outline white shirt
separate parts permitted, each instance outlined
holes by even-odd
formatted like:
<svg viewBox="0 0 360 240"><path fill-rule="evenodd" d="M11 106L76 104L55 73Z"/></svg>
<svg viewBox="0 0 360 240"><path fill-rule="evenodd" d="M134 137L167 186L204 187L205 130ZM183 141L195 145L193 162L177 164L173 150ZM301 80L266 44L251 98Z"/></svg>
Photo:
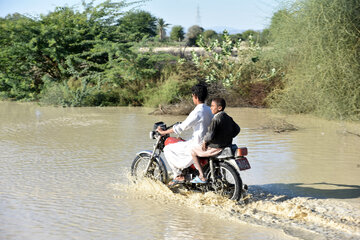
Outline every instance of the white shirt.
<svg viewBox="0 0 360 240"><path fill-rule="evenodd" d="M181 170L190 166L193 162L191 154L191 149L201 144L211 122L213 115L210 108L204 104L198 104L195 108L182 123L177 125L173 126L174 133L179 134L183 131L192 128L193 132L192 138L184 142L179 142L172 144L167 145L164 149L164 153L165 157L173 172L174 177L178 176L181 172Z"/></svg>
<svg viewBox="0 0 360 240"><path fill-rule="evenodd" d="M211 122L213 115L211 111L210 107L204 104L198 104L194 109L182 123L177 125L173 126L174 133L179 134L185 130L192 128L193 129L193 133L192 137L187 141L192 145L196 145L201 144Z"/></svg>

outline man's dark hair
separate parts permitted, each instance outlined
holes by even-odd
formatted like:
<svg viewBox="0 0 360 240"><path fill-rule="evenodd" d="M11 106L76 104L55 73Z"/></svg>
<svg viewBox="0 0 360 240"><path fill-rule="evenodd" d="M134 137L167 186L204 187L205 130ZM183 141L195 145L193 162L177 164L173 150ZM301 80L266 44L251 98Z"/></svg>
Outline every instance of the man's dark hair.
<svg viewBox="0 0 360 240"><path fill-rule="evenodd" d="M208 93L206 85L202 84L196 84L196 85L192 87L192 94L193 94L198 97L199 101L204 102L205 102L205 101L207 97Z"/></svg>
<svg viewBox="0 0 360 240"><path fill-rule="evenodd" d="M221 106L222 108L222 110L223 112L226 106L226 101L222 98L214 98L211 100L215 102L217 106Z"/></svg>

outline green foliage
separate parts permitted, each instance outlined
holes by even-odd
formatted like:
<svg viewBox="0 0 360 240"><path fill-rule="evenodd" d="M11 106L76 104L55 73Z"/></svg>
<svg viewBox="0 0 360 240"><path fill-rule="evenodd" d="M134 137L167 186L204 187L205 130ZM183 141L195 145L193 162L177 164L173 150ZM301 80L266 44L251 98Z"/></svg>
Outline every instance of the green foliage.
<svg viewBox="0 0 360 240"><path fill-rule="evenodd" d="M259 41L258 42L260 46L265 46L269 44L270 38L270 30L268 29L263 29L260 33L259 37Z"/></svg>
<svg viewBox="0 0 360 240"><path fill-rule="evenodd" d="M192 54L192 62L166 54L137 52L138 46L178 46L184 38L184 32L182 26L173 26L169 39L165 37L165 28L169 25L162 19L157 19L148 12L138 10L125 12L124 8L138 2L128 3L124 1L113 2L109 0L95 6L92 0L89 4L84 2L82 11L67 7L57 7L54 11L36 18L14 14L0 19L0 98L8 98L18 100L39 100L43 103L65 106L145 105L154 106L161 104L177 103L190 95L190 87L196 82L204 80L209 84L211 94L224 96L233 95L228 99L235 99L237 103L263 106L269 102L274 106L286 111L296 113L313 113L331 118L360 120L360 41L360 0L299 0L274 14L270 27L260 32L249 30L240 34L230 35L226 32L218 34L195 25L188 29L185 42L189 46L201 46L206 52L202 55ZM266 102L264 99L271 93ZM158 31L160 39L156 37Z"/></svg>
<svg viewBox="0 0 360 240"><path fill-rule="evenodd" d="M328 1L312 0L298 1L275 14L270 27L270 35L273 40L274 51L278 57L284 60L284 66L288 69L287 80L284 89L274 92L271 97L273 105L288 112L301 113L313 113L330 118L345 119L360 119L360 60L359 56L360 50L360 0L334 0Z"/></svg>
<svg viewBox="0 0 360 240"><path fill-rule="evenodd" d="M29 39L36 37L39 32L39 23L32 19L18 14L9 15L4 19L0 18L0 73L1 71L0 80L0 90L2 97L16 99L21 99L25 98L30 99L35 99L35 94L40 91L41 85L39 73L39 69L34 64L34 56Z"/></svg>
<svg viewBox="0 0 360 240"><path fill-rule="evenodd" d="M234 34L230 35L230 37L235 44L236 42L245 40L243 37L241 33L236 33L238 34Z"/></svg>
<svg viewBox="0 0 360 240"><path fill-rule="evenodd" d="M251 30L247 30L243 32L242 33L242 38L246 41L250 40L250 39L256 42L258 42L259 38L259 34L260 35L258 31Z"/></svg>
<svg viewBox="0 0 360 240"><path fill-rule="evenodd" d="M189 91L193 85L195 85L196 81L184 81L178 77L178 75L173 74L167 79L158 87L147 90L145 94L146 101L145 102L145 106L152 107L156 107L160 105L173 104L179 102L184 99L191 94Z"/></svg>
<svg viewBox="0 0 360 240"><path fill-rule="evenodd" d="M192 55L192 60L198 68L205 76L207 83L213 83L219 82L226 87L230 87L236 79L240 78L243 65L252 60L249 56L255 58L258 50L257 46L252 46L246 50L242 51L240 45L241 41L234 43L233 42L228 33L224 30L223 37L224 40L219 42L217 39L208 43L203 41L201 34L198 41L198 45L204 49L208 54L204 56L199 56L193 52ZM238 58L234 60L233 53L238 53Z"/></svg>
<svg viewBox="0 0 360 240"><path fill-rule="evenodd" d="M197 69L193 65L188 63L184 63L184 64L168 66L163 70L161 76L161 80L151 87L144 90L142 93L145 99L145 106L153 107L157 107L160 105L164 105L177 103L191 96L191 87L197 83L203 77L199 75Z"/></svg>
<svg viewBox="0 0 360 240"><path fill-rule="evenodd" d="M80 88L72 88L65 82L58 83L50 82L46 82L45 86L41 94L41 103L62 106L85 106L84 101L85 98L90 95L93 89L89 89L87 82L82 82Z"/></svg>
<svg viewBox="0 0 360 240"><path fill-rule="evenodd" d="M217 33L213 30L207 30L202 33L203 39L207 42L211 40L216 38L217 37Z"/></svg>
<svg viewBox="0 0 360 240"><path fill-rule="evenodd" d="M155 84L158 78L163 65L170 61L174 61L176 57L166 54L153 54L150 52L141 54L132 53L128 55L126 59L118 62L115 61L111 69L108 73L107 78L112 79L112 83L114 87L118 87L122 89L127 89L123 93L129 97L124 97L122 101L128 104L137 106L143 104L144 98L139 92L144 89L148 88Z"/></svg>
<svg viewBox="0 0 360 240"><path fill-rule="evenodd" d="M170 38L171 40L180 42L181 41L184 39L184 30L182 26L178 25L174 26L173 26L170 34Z"/></svg>
<svg viewBox="0 0 360 240"><path fill-rule="evenodd" d="M147 54L137 54L130 49L134 41L139 41L147 37L156 35L156 18L149 13L142 11L136 11L124 13L122 9L130 5L124 1L116 2L106 1L93 7L93 2L87 4L83 1L83 12L67 7L58 7L52 12L39 18L29 18L17 14L0 20L1 35L0 62L0 96L4 98L27 99L34 100L40 98L43 103L71 106L98 105L108 104L110 100L117 104L127 104L142 105L143 99L138 92L157 77L164 61L169 61L174 58L161 56L151 56Z"/></svg>
<svg viewBox="0 0 360 240"><path fill-rule="evenodd" d="M138 42L142 40L143 38L152 37L156 36L157 32L157 19L149 13L145 11L141 11L137 10L138 11L133 11L125 13L125 14L119 21L119 28L116 30L122 35L126 36L126 40L131 42L133 41Z"/></svg>
<svg viewBox="0 0 360 240"><path fill-rule="evenodd" d="M195 46L198 38L203 32L204 30L203 28L197 25L194 25L189 28L187 33L186 34L186 45L189 46Z"/></svg>
<svg viewBox="0 0 360 240"><path fill-rule="evenodd" d="M269 92L275 88L280 82L283 76L283 72L267 57L264 54L260 47L250 37L246 48L242 47L242 41L233 42L229 34L225 30L222 36L223 41L214 40L206 43L201 36L198 41L198 45L202 47L207 52L202 57L193 52L192 56L192 60L199 71L204 77L206 81L210 86L212 94L217 95L226 95L230 93L237 98L242 98L238 103L242 105L246 104L260 106L266 105L265 98Z"/></svg>
<svg viewBox="0 0 360 240"><path fill-rule="evenodd" d="M160 18L157 21L157 28L158 34L160 41L163 41L165 39L166 35L166 29L170 24L165 23L164 19Z"/></svg>

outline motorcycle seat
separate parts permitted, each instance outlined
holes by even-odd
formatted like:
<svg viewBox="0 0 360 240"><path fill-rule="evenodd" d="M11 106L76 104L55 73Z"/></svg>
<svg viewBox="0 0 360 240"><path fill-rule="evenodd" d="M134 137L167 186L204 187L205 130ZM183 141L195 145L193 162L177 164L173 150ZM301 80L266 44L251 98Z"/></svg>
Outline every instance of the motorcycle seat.
<svg viewBox="0 0 360 240"><path fill-rule="evenodd" d="M216 157L216 158L220 159L224 159L234 157L235 151L236 153L237 145L235 144L231 144L233 145L224 148Z"/></svg>

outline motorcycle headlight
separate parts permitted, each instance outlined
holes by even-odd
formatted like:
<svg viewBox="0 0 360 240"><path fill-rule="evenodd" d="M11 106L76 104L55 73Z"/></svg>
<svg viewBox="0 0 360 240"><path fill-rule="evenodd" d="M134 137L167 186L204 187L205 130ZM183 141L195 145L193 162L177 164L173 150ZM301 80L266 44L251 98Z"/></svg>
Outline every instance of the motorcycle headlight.
<svg viewBox="0 0 360 240"><path fill-rule="evenodd" d="M150 131L149 137L151 138L149 139L155 139L154 134L155 132L154 131Z"/></svg>

